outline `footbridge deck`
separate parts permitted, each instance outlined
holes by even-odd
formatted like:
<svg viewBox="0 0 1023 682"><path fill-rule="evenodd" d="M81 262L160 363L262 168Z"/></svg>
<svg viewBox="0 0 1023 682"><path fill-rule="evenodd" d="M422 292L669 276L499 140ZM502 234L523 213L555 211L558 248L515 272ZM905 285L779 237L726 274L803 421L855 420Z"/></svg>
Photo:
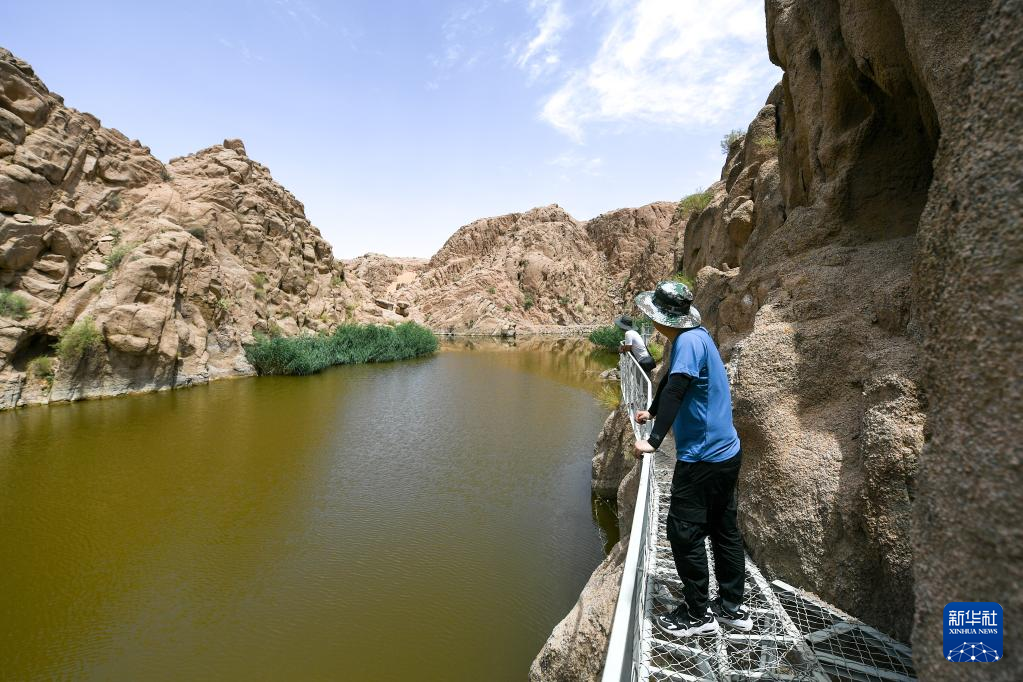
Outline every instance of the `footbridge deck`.
<svg viewBox="0 0 1023 682"><path fill-rule="evenodd" d="M674 608L683 598L665 531L674 456L659 451L643 460L636 506L602 682L638 681L757 680L786 680L880 682L911 682L916 679L909 648L811 595L780 581L769 582L747 555L745 603L754 618L754 629L747 634L723 627L716 636L678 639L662 634L654 624L655 617ZM651 384L630 353L622 354L619 369L623 401L633 417L632 424L638 439L647 437L651 425L637 425L633 415L650 404ZM711 560L711 596L717 591Z"/></svg>

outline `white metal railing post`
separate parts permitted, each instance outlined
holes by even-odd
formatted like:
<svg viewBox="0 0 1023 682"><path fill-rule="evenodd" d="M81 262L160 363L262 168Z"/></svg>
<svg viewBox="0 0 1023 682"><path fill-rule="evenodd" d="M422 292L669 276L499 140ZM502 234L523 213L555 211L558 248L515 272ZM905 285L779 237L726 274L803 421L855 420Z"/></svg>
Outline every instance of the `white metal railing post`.
<svg viewBox="0 0 1023 682"><path fill-rule="evenodd" d="M639 638L635 636L641 620L644 573L644 564L639 563L647 548L647 532L650 521L650 483L654 457L651 453L642 459L635 509L630 530L629 543L624 563L619 594L613 618L602 682L629 682L633 681L635 649ZM621 353L619 364L619 376L623 403L628 411L635 436L639 439L646 439L651 428L650 424L641 425L636 422L636 413L649 407L652 397L651 381L631 353Z"/></svg>

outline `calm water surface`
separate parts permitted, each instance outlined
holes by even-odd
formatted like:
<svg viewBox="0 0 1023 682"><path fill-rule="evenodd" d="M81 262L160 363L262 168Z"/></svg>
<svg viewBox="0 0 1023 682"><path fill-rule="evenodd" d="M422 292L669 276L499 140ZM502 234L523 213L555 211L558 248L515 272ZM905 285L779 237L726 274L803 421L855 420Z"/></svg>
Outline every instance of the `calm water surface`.
<svg viewBox="0 0 1023 682"><path fill-rule="evenodd" d="M591 447L606 412L591 398L596 372L608 365L579 340L520 342L516 349L490 343L449 346L435 357L399 364L336 368L314 377L245 379L176 392L0 412L0 679L200 680L205 679L524 680L530 663L552 627L572 606L608 539L594 519L589 489Z"/></svg>

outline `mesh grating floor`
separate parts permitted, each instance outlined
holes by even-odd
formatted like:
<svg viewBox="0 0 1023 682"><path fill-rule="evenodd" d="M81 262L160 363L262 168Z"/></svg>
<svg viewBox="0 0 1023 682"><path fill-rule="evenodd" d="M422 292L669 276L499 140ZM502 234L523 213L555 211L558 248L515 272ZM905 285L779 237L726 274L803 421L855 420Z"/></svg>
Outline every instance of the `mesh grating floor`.
<svg viewBox="0 0 1023 682"><path fill-rule="evenodd" d="M840 611L780 581L769 583L747 556L745 604L755 621L751 632L744 633L724 627L714 636L677 639L663 633L654 625L654 619L684 601L666 536L665 527L674 457L658 451L653 462L647 513L650 519L644 550L640 559L643 577L638 603L643 604L643 618L637 622L637 645L634 650L633 680L793 680L879 682L912 682L915 678L909 648ZM711 565L711 597L716 596L717 588Z"/></svg>

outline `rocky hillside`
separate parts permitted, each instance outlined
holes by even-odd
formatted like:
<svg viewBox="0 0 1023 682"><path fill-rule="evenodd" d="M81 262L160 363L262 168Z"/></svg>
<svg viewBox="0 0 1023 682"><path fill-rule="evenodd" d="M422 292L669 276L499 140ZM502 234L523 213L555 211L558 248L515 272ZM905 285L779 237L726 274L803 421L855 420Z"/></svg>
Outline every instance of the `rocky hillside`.
<svg viewBox="0 0 1023 682"><path fill-rule="evenodd" d="M580 222L556 205L476 221L457 230L428 262L393 259L372 254L350 262L351 270L370 283L377 307L398 313L443 333L484 335L553 330L563 326L601 324L620 311L629 295L654 283L658 274L670 268L675 258L680 226L671 224L675 204L660 202L634 209L622 209Z"/></svg>
<svg viewBox="0 0 1023 682"><path fill-rule="evenodd" d="M1023 136L1019 127L1023 73L1023 1L958 2L767 0L769 56L786 74L744 136L733 143L709 207L688 219L679 267L697 279L697 304L729 363L736 420L745 453L740 485L741 522L750 552L767 572L810 590L899 637L912 640L919 679L1018 679L1019 667L978 668L947 663L941 654L942 608L953 600L998 600L1009 618L1019 617L1023 601L1017 518L1020 512L1020 361L1023 350L1022 281L1023 245ZM597 679L601 665L585 652L603 651L614 601L601 591L616 588L617 549L593 576L573 614L560 624L530 671L532 680ZM628 506L628 436L622 415L612 415L601 434L594 462L594 485L607 490L624 477L618 504Z"/></svg>
<svg viewBox="0 0 1023 682"><path fill-rule="evenodd" d="M577 221L556 206L477 221L458 230L431 260L391 258L374 253L342 263L305 216L302 203L273 179L268 169L247 156L243 142L233 139L163 165L141 143L103 125L93 116L67 107L60 96L49 91L29 65L0 48L0 409L26 404L174 388L252 372L242 349L258 333L298 334L330 330L342 321L395 322L412 319L445 333L492 334L563 330L565 325L606 323L630 291L647 286L675 261L680 225L671 223L672 205L663 203L615 211L586 222ZM53 349L60 338L68 339L59 353Z"/></svg>
<svg viewBox="0 0 1023 682"><path fill-rule="evenodd" d="M279 330L285 333L323 330L356 313L361 320L384 319L376 307L362 305L372 296L362 282L348 283L343 265L332 258L331 247L305 217L301 202L272 179L268 168L248 158L243 143L233 139L163 165L142 144L103 126L94 116L69 108L37 78L30 66L0 49L0 285L9 304L0 310L0 409L28 403L179 387L223 376L252 373L240 345L252 339L253 332ZM75 324L76 334L86 344L53 358L53 344Z"/></svg>

